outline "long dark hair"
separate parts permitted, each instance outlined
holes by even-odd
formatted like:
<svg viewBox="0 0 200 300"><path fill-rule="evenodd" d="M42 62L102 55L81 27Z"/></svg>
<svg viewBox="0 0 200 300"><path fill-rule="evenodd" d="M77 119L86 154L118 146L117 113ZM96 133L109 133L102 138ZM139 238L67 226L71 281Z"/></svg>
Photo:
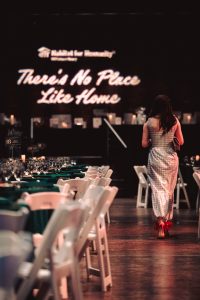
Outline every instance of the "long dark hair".
<svg viewBox="0 0 200 300"><path fill-rule="evenodd" d="M163 134L167 133L172 127L176 123L176 119L172 111L172 109L171 102L169 97L165 95L158 95L154 100L151 111L150 112L149 117L154 117L157 115L159 115L160 119L160 128L164 129L163 130Z"/></svg>

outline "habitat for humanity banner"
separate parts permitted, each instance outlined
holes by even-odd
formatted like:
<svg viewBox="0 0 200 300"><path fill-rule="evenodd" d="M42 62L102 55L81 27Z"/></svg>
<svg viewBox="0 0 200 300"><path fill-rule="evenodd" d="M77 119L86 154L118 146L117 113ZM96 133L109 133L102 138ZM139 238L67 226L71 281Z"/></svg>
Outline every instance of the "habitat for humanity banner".
<svg viewBox="0 0 200 300"><path fill-rule="evenodd" d="M123 98L120 92L127 87L132 88L140 84L141 80L137 74L127 74L118 70L115 63L115 67L112 62L117 54L115 50L103 50L99 51L70 49L50 49L46 47L41 47L35 51L36 68L30 66L19 68L17 71L17 85L21 88L29 88L31 93L34 97L33 101L38 105L41 104L62 104L66 105L70 104L81 105L97 105L101 104L105 105L110 104L114 105L120 102Z"/></svg>

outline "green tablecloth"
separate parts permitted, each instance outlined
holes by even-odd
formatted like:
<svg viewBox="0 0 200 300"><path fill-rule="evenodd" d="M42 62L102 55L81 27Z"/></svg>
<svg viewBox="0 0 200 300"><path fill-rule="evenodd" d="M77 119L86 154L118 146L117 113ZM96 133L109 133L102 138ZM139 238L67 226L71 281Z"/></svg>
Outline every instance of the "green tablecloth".
<svg viewBox="0 0 200 300"><path fill-rule="evenodd" d="M22 205L23 204L18 204L17 201L24 192L33 193L50 191L54 191L58 192L59 191L58 187L54 186L54 185L47 182L42 181L42 182L33 181L31 182L23 183L15 185L11 188L0 188L0 209L13 210L18 210ZM37 232L38 233L42 233L51 215L52 211L50 210L44 210L40 211L30 211L30 212L25 229L25 230L33 233Z"/></svg>
<svg viewBox="0 0 200 300"><path fill-rule="evenodd" d="M16 182L9 186L5 187L1 186L0 189L0 209L4 209L15 210L19 209L22 205L17 204L17 201L24 192L33 193L51 191L59 192L59 188L53 185L58 181L59 178L68 179L78 177L84 177L84 173L83 173L86 169L85 165L81 165L75 166L68 167L64 170L57 172L52 171L46 174L35 174L31 177L24 177L21 182ZM43 211L30 212L30 215L28 219L27 224L25 229L33 233L37 232L38 233L42 233L51 215L52 211L48 210L47 211L43 210Z"/></svg>

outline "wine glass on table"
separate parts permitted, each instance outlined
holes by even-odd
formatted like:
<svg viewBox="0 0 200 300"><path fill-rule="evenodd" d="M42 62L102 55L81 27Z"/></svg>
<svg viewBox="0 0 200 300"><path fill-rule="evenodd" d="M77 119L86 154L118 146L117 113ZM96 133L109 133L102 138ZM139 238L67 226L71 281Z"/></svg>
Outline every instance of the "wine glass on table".
<svg viewBox="0 0 200 300"><path fill-rule="evenodd" d="M22 178L24 174L25 168L23 164L20 160L15 160L13 163L13 175L16 180L17 181L21 181Z"/></svg>

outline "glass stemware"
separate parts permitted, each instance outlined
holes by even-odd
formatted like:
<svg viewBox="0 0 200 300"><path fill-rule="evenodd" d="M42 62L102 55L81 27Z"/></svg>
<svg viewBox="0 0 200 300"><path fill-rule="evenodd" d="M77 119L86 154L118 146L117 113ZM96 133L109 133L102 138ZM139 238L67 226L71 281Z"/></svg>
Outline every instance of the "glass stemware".
<svg viewBox="0 0 200 300"><path fill-rule="evenodd" d="M15 160L13 163L13 175L16 180L16 181L20 181L24 174L25 168L23 164L20 160Z"/></svg>

